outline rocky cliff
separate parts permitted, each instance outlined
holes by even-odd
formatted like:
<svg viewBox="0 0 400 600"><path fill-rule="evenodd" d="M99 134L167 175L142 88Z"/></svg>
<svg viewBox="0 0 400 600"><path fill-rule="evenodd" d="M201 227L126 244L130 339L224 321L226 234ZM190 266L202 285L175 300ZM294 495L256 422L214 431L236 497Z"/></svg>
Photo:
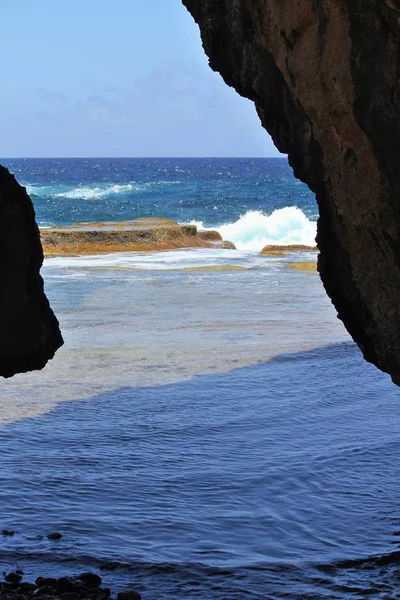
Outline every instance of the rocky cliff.
<svg viewBox="0 0 400 600"><path fill-rule="evenodd" d="M1 226L0 249L0 273L1 279L0 302L0 330L1 334L0 353L0 376L9 377L16 373L37 369L41 369L63 343L57 320L52 311L43 290L43 283L40 273L43 257L39 234L31 201L24 188L18 184L8 170L0 166L0 222Z"/></svg>
<svg viewBox="0 0 400 600"><path fill-rule="evenodd" d="M362 350L366 359L390 374L395 382L400 384L400 234L399 203L400 81L400 2L395 0L188 0L182 0L200 26L204 47L213 69L221 73L225 81L242 95L253 100L263 125L281 152L287 153L295 174L315 192L320 210L317 241L320 252L318 267L324 285L347 329Z"/></svg>

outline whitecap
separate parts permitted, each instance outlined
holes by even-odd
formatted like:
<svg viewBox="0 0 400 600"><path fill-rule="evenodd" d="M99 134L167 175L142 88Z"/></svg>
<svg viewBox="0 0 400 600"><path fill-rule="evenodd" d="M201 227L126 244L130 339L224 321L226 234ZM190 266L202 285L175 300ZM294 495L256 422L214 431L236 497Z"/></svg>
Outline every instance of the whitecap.
<svg viewBox="0 0 400 600"><path fill-rule="evenodd" d="M208 230L214 229L218 231L225 240L232 241L239 250L250 251L259 251L265 246L271 244L284 246L294 244L299 244L309 246L315 246L316 228L316 222L311 220L298 208L294 206L274 210L269 216L260 211L248 211L234 222L211 228L204 227L203 221L192 221L199 229Z"/></svg>
<svg viewBox="0 0 400 600"><path fill-rule="evenodd" d="M177 181L153 181L151 182L138 183L134 182L123 184L95 184L92 186L86 186L80 185L73 187L62 185L45 186L27 185L26 187L28 194L48 198L78 200L100 200L111 197L126 194L151 192L155 188L175 185L179 185L183 182Z"/></svg>
<svg viewBox="0 0 400 600"><path fill-rule="evenodd" d="M67 191L54 194L56 198L76 199L93 200L97 200L111 196L127 193L134 191L138 187L131 184L126 184L124 185L113 185L105 187L78 187Z"/></svg>

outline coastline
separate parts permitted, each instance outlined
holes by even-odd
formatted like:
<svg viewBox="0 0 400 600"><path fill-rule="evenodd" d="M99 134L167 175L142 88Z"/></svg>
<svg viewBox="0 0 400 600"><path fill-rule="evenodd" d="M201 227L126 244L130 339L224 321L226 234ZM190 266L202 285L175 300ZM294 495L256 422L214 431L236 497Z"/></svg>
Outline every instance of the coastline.
<svg viewBox="0 0 400 600"><path fill-rule="evenodd" d="M172 220L161 218L140 218L130 221L81 223L65 226L55 226L40 229L41 239L44 255L48 257L63 256L90 255L127 252L153 252L193 248L228 249L237 250L235 244L222 238L221 234L216 230L198 230L197 226L193 224L182 225ZM296 244L284 245L277 244L264 246L259 252L260 256L273 257L284 257L291 253L312 252L317 251L317 247Z"/></svg>

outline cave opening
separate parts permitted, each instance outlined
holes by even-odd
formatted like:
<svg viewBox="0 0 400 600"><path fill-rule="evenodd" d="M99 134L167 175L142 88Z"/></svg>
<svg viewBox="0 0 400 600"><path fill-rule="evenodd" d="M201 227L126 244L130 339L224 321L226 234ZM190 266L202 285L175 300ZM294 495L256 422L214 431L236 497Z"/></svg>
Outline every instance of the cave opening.
<svg viewBox="0 0 400 600"><path fill-rule="evenodd" d="M123 590L117 599L397 596L399 515L394 483L398 478L398 395L388 376L367 364L338 319L316 273L316 248L313 248L319 208L319 272L341 318L368 360L397 378L397 23L388 5L304 1L285 13L283 2L238 0L184 0L201 29L212 68L221 72L226 83L254 102L262 123L293 166L296 180L285 158L252 156L257 141L246 137L255 113L215 76L190 62L201 48L185 46L185 61L168 21L188 18L179 1L142 3L147 24L131 18L139 3L70 0L67 7L42 0L17 13L22 43L5 67L13 79L24 69L23 86L34 82L36 95L10 85L8 119L2 123L15 157L3 161L26 187L34 204L46 258L41 270L66 343L42 371L25 372L3 380L0 390L1 563L6 582L0 582L0 599L10 600L10 590L26 600L42 595L61 600L105 600ZM44 293L40 272L43 256L29 195L3 167L0 168L2 275L0 374L7 376L42 367L63 341ZM0 22L0 34L4 43L16 34L7 24L15 20L18 3L4 3L9 16ZM124 158L122 149L141 142L141 157ZM163 62L150 66L157 43L163 49ZM19 101L29 98L31 110L24 115ZM132 39L141 40L141 52L134 57ZM80 147L84 155L65 158L70 149ZM38 158L38 143L54 158ZM256 125L262 149L268 136ZM47 89L46 76L60 87Z"/></svg>

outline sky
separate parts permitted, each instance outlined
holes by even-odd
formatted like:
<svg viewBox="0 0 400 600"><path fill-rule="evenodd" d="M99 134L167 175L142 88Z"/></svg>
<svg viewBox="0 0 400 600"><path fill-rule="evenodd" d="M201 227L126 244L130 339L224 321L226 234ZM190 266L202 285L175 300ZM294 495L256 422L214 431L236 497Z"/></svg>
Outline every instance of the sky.
<svg viewBox="0 0 400 600"><path fill-rule="evenodd" d="M0 157L87 157L144 156L148 157L175 156L279 156L267 132L262 129L253 104L224 84L221 77L210 69L202 47L198 28L179 0L91 0L0 0L0 46L2 61L0 111Z"/></svg>

